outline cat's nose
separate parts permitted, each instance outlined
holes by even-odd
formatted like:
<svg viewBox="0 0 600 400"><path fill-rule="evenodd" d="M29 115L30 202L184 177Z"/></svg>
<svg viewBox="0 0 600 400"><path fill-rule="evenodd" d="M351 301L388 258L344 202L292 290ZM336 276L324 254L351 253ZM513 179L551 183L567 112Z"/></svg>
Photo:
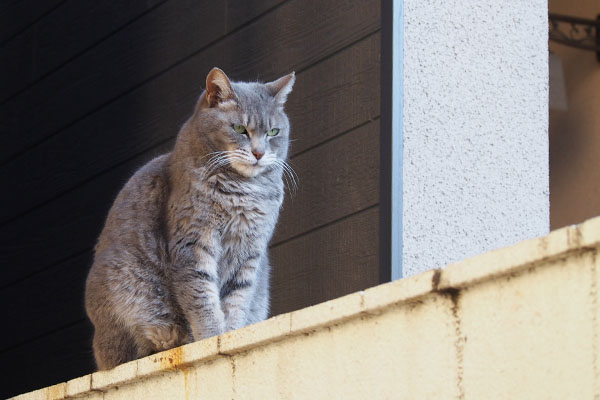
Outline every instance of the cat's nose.
<svg viewBox="0 0 600 400"><path fill-rule="evenodd" d="M252 153L255 157L258 161L259 160L263 157L264 153L265 152L261 152L253 150Z"/></svg>

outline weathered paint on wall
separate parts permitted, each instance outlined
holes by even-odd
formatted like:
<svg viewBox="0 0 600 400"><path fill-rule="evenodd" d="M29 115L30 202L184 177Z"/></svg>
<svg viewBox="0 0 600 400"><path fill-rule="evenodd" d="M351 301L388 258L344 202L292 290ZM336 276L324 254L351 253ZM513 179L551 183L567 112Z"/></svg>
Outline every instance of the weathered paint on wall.
<svg viewBox="0 0 600 400"><path fill-rule="evenodd" d="M433 398L512 399L557 398L589 399L600 397L600 260L600 221L599 217L576 227L563 228L543 238L530 240L451 265L447 269L430 271L267 320L245 328L128 363L111 370L99 372L17 397L21 400L73 398L90 399L286 399L303 398L326 399L410 399Z"/></svg>
<svg viewBox="0 0 600 400"><path fill-rule="evenodd" d="M403 272L406 276L525 239L547 234L549 227L548 152L548 126L547 5L545 0L515 1L404 0L404 82L403 133L404 137L403 190Z"/></svg>

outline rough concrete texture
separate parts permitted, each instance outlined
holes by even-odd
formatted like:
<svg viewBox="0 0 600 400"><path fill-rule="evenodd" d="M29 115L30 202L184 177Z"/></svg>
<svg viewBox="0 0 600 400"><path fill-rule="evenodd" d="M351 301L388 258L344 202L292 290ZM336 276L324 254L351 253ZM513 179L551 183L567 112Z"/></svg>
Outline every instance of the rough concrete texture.
<svg viewBox="0 0 600 400"><path fill-rule="evenodd" d="M596 293L592 292L595 252L589 252L528 270L510 279L501 279L466 288L461 293L458 299L461 336L469 339L464 343L463 356L463 384L466 397L477 399L490 398L489 394L494 393L494 398L594 399L596 381L594 365L598 356L596 346L600 339L596 330L598 308L593 304ZM543 383L543 388L535 387L532 382Z"/></svg>
<svg viewBox="0 0 600 400"><path fill-rule="evenodd" d="M302 335L234 357L236 394L245 399L381 399L392 398L397 399L452 398L456 396L455 375L456 357L452 340L454 327L449 298L435 296L428 296L403 307L392 307L377 315L363 316L350 323L335 325L317 331L306 336ZM436 360L434 369L430 364L432 360Z"/></svg>
<svg viewBox="0 0 600 400"><path fill-rule="evenodd" d="M190 344L122 365L112 370L93 374L16 397L20 400L77 398L86 399L263 399L267 398L356 399L372 398L383 399L529 399L600 398L600 217L580 225L558 230L543 238L533 239L436 270L383 285L268 320L221 336Z"/></svg>
<svg viewBox="0 0 600 400"><path fill-rule="evenodd" d="M548 73L547 4L545 0L520 1L466 0L404 0L403 185L403 275L407 276L529 238L547 234L549 227L548 152Z"/></svg>

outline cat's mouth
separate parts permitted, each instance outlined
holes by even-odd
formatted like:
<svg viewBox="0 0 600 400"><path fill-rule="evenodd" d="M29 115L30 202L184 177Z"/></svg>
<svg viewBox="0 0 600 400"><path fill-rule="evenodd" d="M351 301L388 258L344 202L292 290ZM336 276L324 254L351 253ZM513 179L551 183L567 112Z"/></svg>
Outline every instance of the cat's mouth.
<svg viewBox="0 0 600 400"><path fill-rule="evenodd" d="M232 168L241 175L247 177L254 177L260 174L266 170L267 166L262 164L259 159L252 163L236 161L233 161L231 164Z"/></svg>

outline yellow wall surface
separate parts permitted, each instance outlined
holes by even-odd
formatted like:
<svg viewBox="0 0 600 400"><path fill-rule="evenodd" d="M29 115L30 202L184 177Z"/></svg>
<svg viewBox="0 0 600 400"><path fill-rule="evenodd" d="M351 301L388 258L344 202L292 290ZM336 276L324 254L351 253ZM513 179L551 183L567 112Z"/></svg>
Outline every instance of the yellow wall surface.
<svg viewBox="0 0 600 400"><path fill-rule="evenodd" d="M600 217L580 225L561 229L547 236L488 253L436 270L376 287L291 313L283 314L258 324L121 365L112 370L102 371L16 397L21 400L74 398L95 399L400 399L600 399L600 253Z"/></svg>
<svg viewBox="0 0 600 400"><path fill-rule="evenodd" d="M568 107L567 111L550 109L550 193L551 227L553 229L580 222L600 214L600 137L600 64L594 52L581 50L550 42L550 51L560 57L562 61ZM549 12L574 16L587 19L595 19L600 12L600 2L596 0L549 0Z"/></svg>

